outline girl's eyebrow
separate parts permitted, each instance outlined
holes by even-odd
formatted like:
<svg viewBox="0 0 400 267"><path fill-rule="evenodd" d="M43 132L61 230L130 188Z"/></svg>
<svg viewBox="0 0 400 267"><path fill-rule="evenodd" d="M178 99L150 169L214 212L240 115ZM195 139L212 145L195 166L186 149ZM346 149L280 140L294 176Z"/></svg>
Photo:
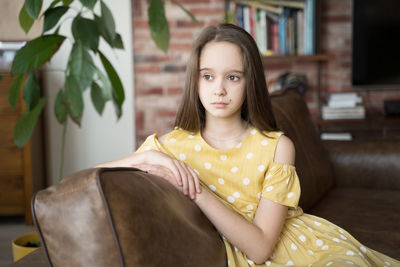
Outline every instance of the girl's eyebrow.
<svg viewBox="0 0 400 267"><path fill-rule="evenodd" d="M233 70L229 70L226 72L233 72L243 74L244 72L244 71L232 69ZM210 68L202 68L198 71L202 72L200 71L212 71L212 69Z"/></svg>

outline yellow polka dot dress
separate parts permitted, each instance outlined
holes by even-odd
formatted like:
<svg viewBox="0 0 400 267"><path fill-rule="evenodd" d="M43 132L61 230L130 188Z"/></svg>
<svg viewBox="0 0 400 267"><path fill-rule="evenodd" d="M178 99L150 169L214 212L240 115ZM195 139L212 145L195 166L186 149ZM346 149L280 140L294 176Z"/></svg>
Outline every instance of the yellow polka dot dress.
<svg viewBox="0 0 400 267"><path fill-rule="evenodd" d="M304 213L298 205L300 194L300 185L294 166L273 162L276 147L281 132L268 132L266 137L254 128L244 140L235 147L227 150L217 150L206 143L200 133L191 133L176 127L166 138L164 144L159 143L156 134L150 135L136 153L139 153L150 149L160 151L185 162L199 175L202 184L221 201L249 221L253 221L258 204L261 197L277 202L288 207L288 214L278 242L271 257L263 265L257 265L249 259L239 250L223 237L228 260L227 267L257 266L400 266L400 262L362 245L347 232L339 227L321 218Z"/></svg>

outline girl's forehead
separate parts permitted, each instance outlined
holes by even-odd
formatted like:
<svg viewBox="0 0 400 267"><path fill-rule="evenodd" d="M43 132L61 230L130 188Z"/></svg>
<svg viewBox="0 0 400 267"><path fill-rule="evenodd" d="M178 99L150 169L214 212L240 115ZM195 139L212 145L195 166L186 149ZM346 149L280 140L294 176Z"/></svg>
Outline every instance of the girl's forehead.
<svg viewBox="0 0 400 267"><path fill-rule="evenodd" d="M206 44L202 50L200 57L200 70L205 68L219 70L234 69L243 71L243 57L239 46L229 42L217 42L213 41Z"/></svg>

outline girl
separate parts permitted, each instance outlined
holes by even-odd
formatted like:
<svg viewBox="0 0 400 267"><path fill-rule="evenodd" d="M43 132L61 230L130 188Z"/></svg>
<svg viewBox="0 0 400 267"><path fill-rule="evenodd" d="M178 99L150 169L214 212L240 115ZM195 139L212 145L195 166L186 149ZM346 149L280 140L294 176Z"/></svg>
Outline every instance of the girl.
<svg viewBox="0 0 400 267"><path fill-rule="evenodd" d="M222 235L225 244L228 261L228 266L352 266L399 266L399 262L363 246L348 233L339 227L321 218L306 214L298 206L300 187L294 164L295 149L291 140L278 131L272 111L260 56L255 42L247 32L236 26L228 24L206 27L195 42L187 69L186 88L177 116L174 130L160 138L156 134L150 135L137 152L122 159L100 165L101 167L134 166L165 178L191 197Z"/></svg>

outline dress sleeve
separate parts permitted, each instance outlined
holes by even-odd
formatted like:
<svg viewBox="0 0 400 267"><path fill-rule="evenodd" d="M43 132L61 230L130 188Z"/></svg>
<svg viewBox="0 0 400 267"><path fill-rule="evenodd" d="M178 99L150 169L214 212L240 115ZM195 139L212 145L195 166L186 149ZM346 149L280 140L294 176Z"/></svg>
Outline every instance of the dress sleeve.
<svg viewBox="0 0 400 267"><path fill-rule="evenodd" d="M286 164L273 162L269 167L265 175L262 192L262 197L279 203L283 205L296 208L298 204L301 192L299 180L294 166Z"/></svg>
<svg viewBox="0 0 400 267"><path fill-rule="evenodd" d="M135 153L141 153L145 151L152 150L162 152L172 157L174 157L174 156L163 144L162 145L158 139L158 135L155 133L146 138L146 139L141 146L137 149Z"/></svg>
<svg viewBox="0 0 400 267"><path fill-rule="evenodd" d="M161 151L162 146L159 141L156 133L154 133L146 138L146 139L141 146L137 149L135 153L141 153L145 151L152 150Z"/></svg>

